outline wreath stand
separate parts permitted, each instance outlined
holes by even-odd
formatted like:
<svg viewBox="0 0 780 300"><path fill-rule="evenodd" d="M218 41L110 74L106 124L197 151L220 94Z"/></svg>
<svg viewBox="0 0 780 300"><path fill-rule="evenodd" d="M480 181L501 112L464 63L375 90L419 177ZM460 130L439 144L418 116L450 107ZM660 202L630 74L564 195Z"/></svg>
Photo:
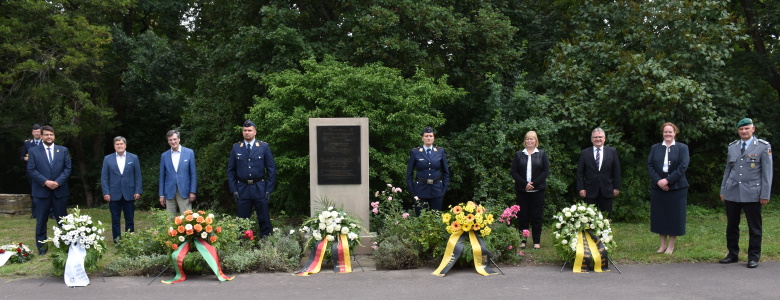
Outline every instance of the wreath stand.
<svg viewBox="0 0 780 300"><path fill-rule="evenodd" d="M607 257L609 263L611 263L615 269L620 273L618 274L622 274L622 273L615 263L614 263L610 257ZM564 261L564 263L560 271L558 272L562 272L568 262L569 261Z"/></svg>

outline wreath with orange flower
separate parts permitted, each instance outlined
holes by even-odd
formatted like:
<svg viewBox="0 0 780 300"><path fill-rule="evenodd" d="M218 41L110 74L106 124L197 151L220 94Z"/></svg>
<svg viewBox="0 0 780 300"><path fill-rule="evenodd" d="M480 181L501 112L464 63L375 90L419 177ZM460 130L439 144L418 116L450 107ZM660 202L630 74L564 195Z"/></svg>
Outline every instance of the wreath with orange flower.
<svg viewBox="0 0 780 300"><path fill-rule="evenodd" d="M480 233L482 237L489 235L491 232L489 225L493 223L494 219L492 214L488 214L486 210L482 205L478 205L471 201L470 201L465 204L462 203L450 209L451 213L444 213L442 216L442 222L447 225L446 229L448 233L454 233L462 230L465 232L472 231Z"/></svg>
<svg viewBox="0 0 780 300"><path fill-rule="evenodd" d="M186 210L183 215L175 216L173 220L173 226L170 226L167 232L169 238L164 243L166 247L176 251L180 244L188 241L193 242L198 238L202 239L212 245L219 243L219 235L222 231L222 227L217 224L214 214L208 213L201 211L194 212L190 210Z"/></svg>

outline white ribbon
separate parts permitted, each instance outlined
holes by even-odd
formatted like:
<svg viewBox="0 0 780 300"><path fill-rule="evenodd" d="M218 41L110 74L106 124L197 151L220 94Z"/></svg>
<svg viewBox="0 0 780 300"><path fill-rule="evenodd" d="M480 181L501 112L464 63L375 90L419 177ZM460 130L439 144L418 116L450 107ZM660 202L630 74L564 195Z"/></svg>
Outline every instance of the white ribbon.
<svg viewBox="0 0 780 300"><path fill-rule="evenodd" d="M86 254L86 250L80 243L74 243L69 246L68 256L65 267L64 274L64 280L67 286L71 287L88 285L90 282L85 269L84 265Z"/></svg>
<svg viewBox="0 0 780 300"><path fill-rule="evenodd" d="M5 253L1 254L0 255L0 266L3 266L16 252L6 251Z"/></svg>

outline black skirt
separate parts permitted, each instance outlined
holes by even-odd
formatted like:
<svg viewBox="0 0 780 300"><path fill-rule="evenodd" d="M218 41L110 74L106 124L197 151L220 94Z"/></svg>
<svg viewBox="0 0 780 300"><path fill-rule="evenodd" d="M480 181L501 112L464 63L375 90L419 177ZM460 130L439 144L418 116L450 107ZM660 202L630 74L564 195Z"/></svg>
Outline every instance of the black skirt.
<svg viewBox="0 0 780 300"><path fill-rule="evenodd" d="M685 235L686 227L686 216L687 196L688 188L667 191L651 188L651 232L663 235L681 236Z"/></svg>

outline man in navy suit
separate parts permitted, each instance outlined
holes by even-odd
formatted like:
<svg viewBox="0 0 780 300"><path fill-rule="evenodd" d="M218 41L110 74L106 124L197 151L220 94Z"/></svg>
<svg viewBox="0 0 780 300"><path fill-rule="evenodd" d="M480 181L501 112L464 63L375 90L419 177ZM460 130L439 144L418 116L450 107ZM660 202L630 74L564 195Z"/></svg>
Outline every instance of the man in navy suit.
<svg viewBox="0 0 780 300"><path fill-rule="evenodd" d="M589 204L595 204L600 211L604 212L606 217L610 219L613 205L613 198L618 196L621 183L621 175L620 164L617 149L610 147L604 145L606 138L604 130L600 128L597 128L592 131L591 140L593 146L582 150L579 160L576 176L578 194Z"/></svg>
<svg viewBox="0 0 780 300"><path fill-rule="evenodd" d="M180 145L180 133L176 130L169 130L166 135L168 143L172 149L162 152L160 164L159 185L159 199L162 206L167 208L167 211L174 215L182 214L187 210L193 209L191 203L196 200L197 182L196 165L194 152L190 149Z"/></svg>
<svg viewBox="0 0 780 300"><path fill-rule="evenodd" d="M36 241L39 254L44 255L47 250L41 242L47 238L47 216L52 206L55 220L59 221L66 213L67 199L70 195L68 181L71 171L71 159L67 148L59 145L54 145L55 131L50 125L41 127L43 145L31 149L28 154L27 169L27 175L32 181L32 195L36 210Z"/></svg>
<svg viewBox="0 0 780 300"><path fill-rule="evenodd" d="M139 160L137 156L126 151L126 138L118 136L113 139L115 152L104 157L101 175L101 182L103 198L109 204L112 220L112 229L113 239L116 244L121 234L121 229L120 225L121 213L124 212L125 220L125 231L134 232L134 214L135 202L140 196L142 192L142 180Z"/></svg>
<svg viewBox="0 0 780 300"><path fill-rule="evenodd" d="M238 206L238 217L247 219L251 216L253 206L257 216L260 230L259 237L264 237L272 233L268 202L274 189L276 173L276 166L269 145L262 141L256 141L256 125L251 121L247 120L243 125L242 132L243 140L232 147L228 163L227 173L230 190Z"/></svg>
<svg viewBox="0 0 780 300"><path fill-rule="evenodd" d="M29 160L28 154L31 149L38 146L42 144L41 131L41 126L37 124L33 124L32 131L31 133L33 137L32 139L25 140L22 148L20 156L20 160L24 161L25 163ZM34 201L30 201L32 202L31 211L31 218L35 218L35 205ZM31 186L32 186L32 178L27 178Z"/></svg>

